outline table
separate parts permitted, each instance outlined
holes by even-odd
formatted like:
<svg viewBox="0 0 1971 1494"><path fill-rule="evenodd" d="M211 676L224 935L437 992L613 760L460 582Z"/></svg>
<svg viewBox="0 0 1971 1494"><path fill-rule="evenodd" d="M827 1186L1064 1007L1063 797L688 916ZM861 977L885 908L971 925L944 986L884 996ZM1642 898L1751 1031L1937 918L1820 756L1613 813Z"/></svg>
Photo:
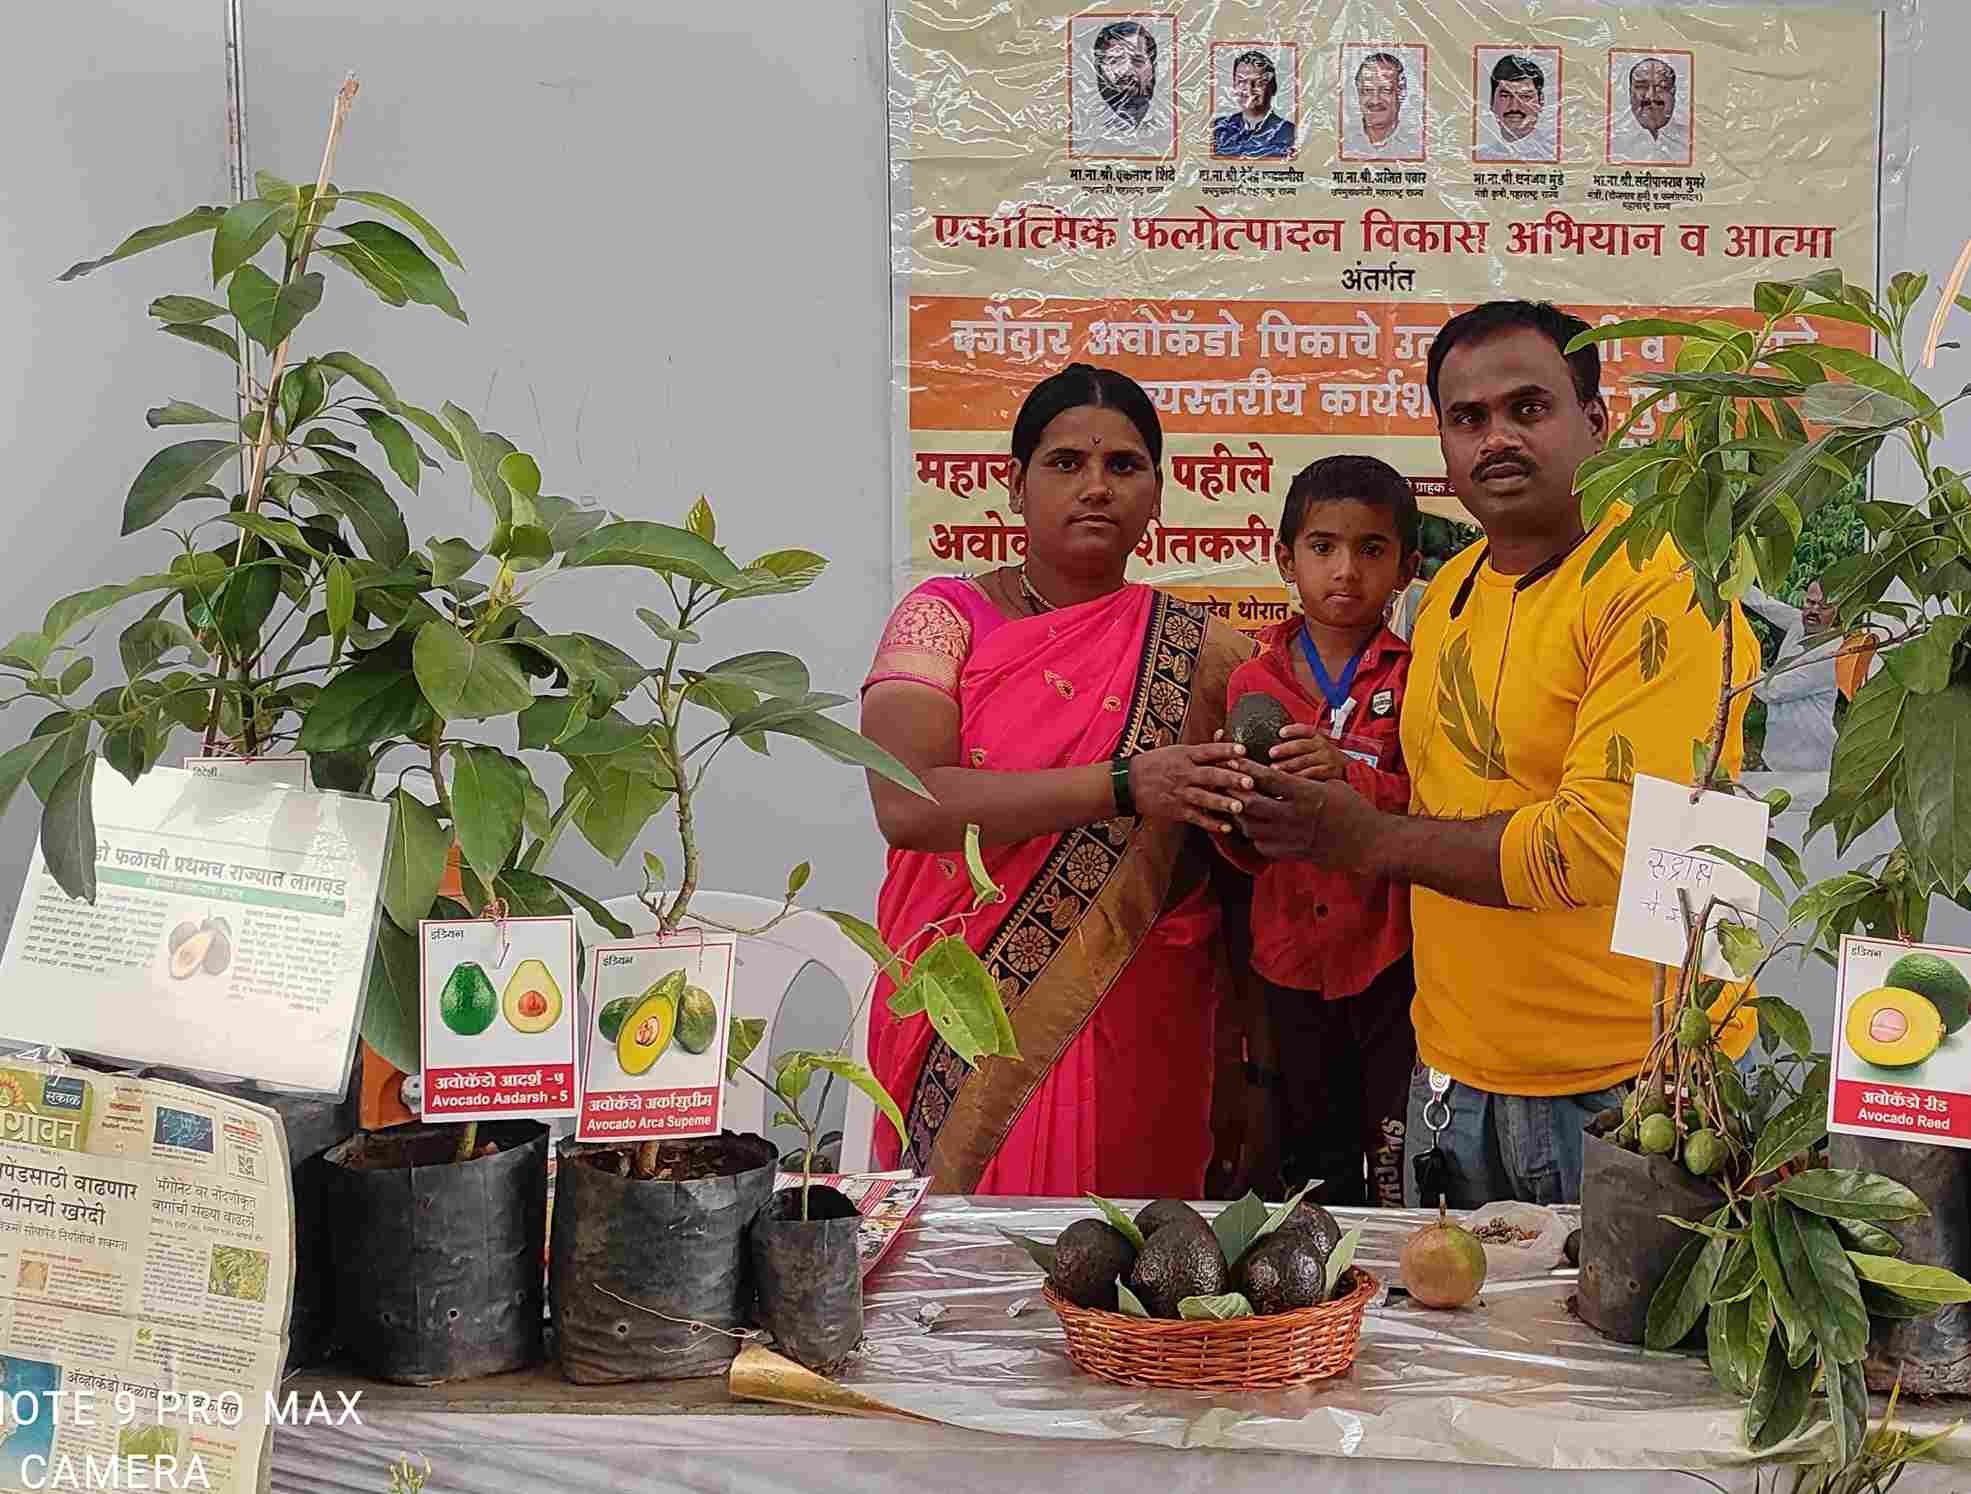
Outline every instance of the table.
<svg viewBox="0 0 1971 1494"><path fill-rule="evenodd" d="M1089 1209L1066 1201L933 1199L868 1285L864 1349L838 1382L940 1426L895 1419L866 1420L733 1400L722 1379L601 1387L568 1386L551 1367L431 1389L390 1387L334 1374L306 1373L288 1382L301 1396L361 1393L360 1424L283 1429L274 1436L274 1489L303 1494L382 1494L386 1465L402 1452L431 1459L433 1494L540 1489L898 1490L1035 1488L1278 1491L1284 1479L1335 1491L1443 1490L1455 1463L1458 1494L1614 1494L1705 1486L1669 1471L1693 1468L1732 1492L1754 1489L1756 1471L1739 1438L1740 1406L1718 1391L1701 1361L1608 1343L1569 1315L1570 1271L1486 1288L1482 1309L1432 1313L1397 1295L1370 1309L1360 1356L1350 1375L1295 1391L1244 1396L1129 1390L1074 1373L1031 1262L998 1229L1049 1237ZM1427 1214L1338 1210L1342 1225L1364 1229L1358 1262L1391 1283L1402 1240ZM1958 1433L1941 1450L1949 1465L1913 1467L1898 1494L1923 1494L1971 1485L1971 1434ZM1911 1408L1898 1419L1917 1429L1940 1428L1971 1407ZM927 1331L918 1312L930 1302L945 1312Z"/></svg>

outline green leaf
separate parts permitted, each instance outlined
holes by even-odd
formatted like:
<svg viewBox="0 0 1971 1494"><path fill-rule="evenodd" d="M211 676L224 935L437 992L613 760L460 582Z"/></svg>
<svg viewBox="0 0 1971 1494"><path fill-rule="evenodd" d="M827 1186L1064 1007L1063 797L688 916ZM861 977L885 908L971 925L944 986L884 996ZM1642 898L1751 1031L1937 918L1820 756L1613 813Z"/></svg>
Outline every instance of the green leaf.
<svg viewBox="0 0 1971 1494"><path fill-rule="evenodd" d="M1761 1279L1767 1291L1777 1320L1784 1330L1788 1344L1796 1346L1809 1343L1812 1337L1806 1320L1788 1282L1780 1257L1773 1221L1777 1206L1768 1195L1754 1196L1751 1234ZM1781 1354L1774 1357L1785 1360L1789 1355Z"/></svg>
<svg viewBox="0 0 1971 1494"><path fill-rule="evenodd" d="M768 1024L765 1018L733 1018L729 1022L727 1061L727 1078L729 1082L738 1075L740 1068L765 1038Z"/></svg>
<svg viewBox="0 0 1971 1494"><path fill-rule="evenodd" d="M51 645L60 644L74 628L87 619L124 601L152 591L175 590L184 583L181 574L159 573L138 577L129 582L92 588L63 597L51 605L44 617L39 636Z"/></svg>
<svg viewBox="0 0 1971 1494"><path fill-rule="evenodd" d="M1805 1422L1809 1410L1814 1374L1812 1368L1794 1368L1783 1354L1768 1353L1761 1372L1761 1377L1746 1416L1746 1436L1754 1451L1766 1451L1795 1434Z"/></svg>
<svg viewBox="0 0 1971 1494"><path fill-rule="evenodd" d="M637 615L652 632L665 641L686 645L700 642L699 635L687 629L678 628L649 609L638 608Z"/></svg>
<svg viewBox="0 0 1971 1494"><path fill-rule="evenodd" d="M1903 715L1904 780L1912 822L1904 831L1905 845L1913 840L1912 852L1931 867L1945 889L1960 889L1971 875L1971 679L1931 694L1909 696Z"/></svg>
<svg viewBox="0 0 1971 1494"><path fill-rule="evenodd" d="M645 521L622 521L603 525L568 548L562 561L565 568L596 566L635 566L723 588L739 574L725 552L686 529Z"/></svg>
<svg viewBox="0 0 1971 1494"><path fill-rule="evenodd" d="M96 861L98 840L93 808L93 790L96 753L85 753L64 771L47 796L40 827L40 842L47 869L68 896L94 905L97 891Z"/></svg>
<svg viewBox="0 0 1971 1494"><path fill-rule="evenodd" d="M354 617L355 601L354 585L347 566L339 557L330 561L325 570L325 610L328 629L338 654Z"/></svg>
<svg viewBox="0 0 1971 1494"><path fill-rule="evenodd" d="M570 906L559 885L549 879L522 869L510 868L501 872L496 878L484 880L481 884L493 888L493 895L503 899L512 913L527 917L548 917L569 916ZM477 877L468 865L467 876Z"/></svg>
<svg viewBox="0 0 1971 1494"><path fill-rule="evenodd" d="M410 238L386 224L371 220L338 226L338 231L370 253L400 282L411 300L435 307L464 324L467 318L437 265Z"/></svg>
<svg viewBox="0 0 1971 1494"><path fill-rule="evenodd" d="M1779 1258L1797 1302L1825 1357L1830 1361L1860 1359L1867 1349L1868 1325L1856 1277L1837 1236L1824 1219L1777 1201L1772 1210L1773 1233Z"/></svg>
<svg viewBox="0 0 1971 1494"><path fill-rule="evenodd" d="M1265 1238L1277 1230L1301 1199L1319 1183L1311 1181L1304 1185L1287 1200L1270 1211L1264 1223L1253 1237L1254 1241Z"/></svg>
<svg viewBox="0 0 1971 1494"><path fill-rule="evenodd" d="M135 680L151 672L172 650L183 649L192 661L202 663L206 656L193 634L181 624L161 617L143 618L125 629L119 638L119 657L127 678Z"/></svg>
<svg viewBox="0 0 1971 1494"><path fill-rule="evenodd" d="M1723 954L1737 979L1748 980L1765 955L1765 948L1756 931L1740 923L1725 921L1713 925Z"/></svg>
<svg viewBox="0 0 1971 1494"><path fill-rule="evenodd" d="M325 511L347 521L370 557L387 566L395 566L407 559L411 549L408 531L400 509L380 482L367 472L340 467L300 477L300 490Z"/></svg>
<svg viewBox="0 0 1971 1494"><path fill-rule="evenodd" d="M58 682L58 687L62 695L68 695L81 688L93 674L94 668L93 660L85 656L74 661L63 672Z"/></svg>
<svg viewBox="0 0 1971 1494"><path fill-rule="evenodd" d="M1971 1282L1944 1268L1907 1262L1879 1254L1849 1251L1847 1259L1854 1274L1862 1280L1888 1290L1907 1300L1928 1304L1932 1309L1971 1301Z"/></svg>
<svg viewBox="0 0 1971 1494"><path fill-rule="evenodd" d="M406 1073L418 1073L421 1057L421 1027L419 950L416 938L389 920L378 921L375 950L371 963L362 1026L363 1039L386 1061Z"/></svg>
<svg viewBox="0 0 1971 1494"><path fill-rule="evenodd" d="M392 406L395 411L430 437L455 460L462 460L463 450L454 431L436 416L418 406L404 402L398 402Z"/></svg>
<svg viewBox="0 0 1971 1494"><path fill-rule="evenodd" d="M1775 996L1762 996L1748 1003L1757 1010L1762 1041L1768 1053L1777 1054L1783 1047L1804 1057L1811 1057L1814 1051L1811 1028L1804 1015L1783 999Z"/></svg>
<svg viewBox="0 0 1971 1494"><path fill-rule="evenodd" d="M855 915L840 911L822 910L822 915L831 921L870 958L879 971L891 970L898 964L898 957L889 947L875 927Z"/></svg>
<svg viewBox="0 0 1971 1494"><path fill-rule="evenodd" d="M1118 1281L1117 1288L1119 1311L1126 1315L1147 1319L1151 1316L1147 1309L1126 1283Z"/></svg>
<svg viewBox="0 0 1971 1494"><path fill-rule="evenodd" d="M229 572L217 607L216 624L222 642L234 657L251 657L257 654L261 631L280 595L280 574L276 564L264 558L261 546L249 538L244 547L241 563Z"/></svg>
<svg viewBox="0 0 1971 1494"><path fill-rule="evenodd" d="M1085 1196L1101 1211L1109 1223L1114 1227L1139 1251L1143 1248L1144 1236L1129 1215L1112 1202L1089 1192Z"/></svg>
<svg viewBox="0 0 1971 1494"><path fill-rule="evenodd" d="M430 807L399 787L388 799L393 809L392 837L383 876L382 899L390 917L406 934L415 934L420 920L428 917L443 878L451 839Z"/></svg>
<svg viewBox="0 0 1971 1494"><path fill-rule="evenodd" d="M285 219L290 213L298 220L301 207L301 193L298 185L265 170L257 170L255 174L255 195L265 201L274 203L280 207ZM282 232L291 232L295 225L289 224Z"/></svg>
<svg viewBox="0 0 1971 1494"><path fill-rule="evenodd" d="M617 699L635 689L651 673L635 659L606 640L584 633L558 635L535 635L519 640L518 645L539 654L564 672L572 688L586 681L605 687L608 699Z"/></svg>
<svg viewBox="0 0 1971 1494"><path fill-rule="evenodd" d="M1829 1415L1834 1433L1836 1466L1846 1467L1859 1454L1867 1434L1869 1399L1862 1362L1856 1360L1826 1364L1824 1371L1824 1386Z"/></svg>
<svg viewBox="0 0 1971 1494"><path fill-rule="evenodd" d="M132 233L114 249L100 258L74 263L57 278L59 282L71 281L105 266L170 242L216 230L225 216L226 210L216 206L200 206L172 221L140 229Z"/></svg>
<svg viewBox="0 0 1971 1494"><path fill-rule="evenodd" d="M1240 1260L1270 1219L1270 1211L1256 1193L1248 1192L1244 1197L1223 1207L1212 1219L1212 1228L1227 1262L1234 1263Z"/></svg>
<svg viewBox="0 0 1971 1494"><path fill-rule="evenodd" d="M964 851L967 868L974 895L974 909L981 908L1004 900L1005 892L993 879L983 860L980 842L980 826L969 822L966 827Z"/></svg>
<svg viewBox="0 0 1971 1494"><path fill-rule="evenodd" d="M554 750L569 756L611 756L640 749L655 753L650 728L634 724L613 709L599 718L590 718L573 698L562 696L538 697L519 717L519 746L524 750Z"/></svg>
<svg viewBox="0 0 1971 1494"><path fill-rule="evenodd" d="M451 794L455 828L464 860L485 882L493 882L517 847L522 827L527 771L520 763L493 747L456 745L450 748L453 768Z"/></svg>
<svg viewBox="0 0 1971 1494"><path fill-rule="evenodd" d="M1831 1219L1846 1221L1898 1221L1927 1216L1930 1209L1910 1189L1887 1177L1855 1170L1816 1168L1795 1175L1779 1183L1774 1191L1803 1210Z"/></svg>
<svg viewBox="0 0 1971 1494"><path fill-rule="evenodd" d="M1056 1251L1055 1244L1039 1241L998 1227L997 1232L1025 1251L1044 1273L1051 1275L1053 1271Z"/></svg>
<svg viewBox="0 0 1971 1494"><path fill-rule="evenodd" d="M252 259L276 234L281 205L250 198L227 209L217 227L212 248L212 282L216 285Z"/></svg>
<svg viewBox="0 0 1971 1494"><path fill-rule="evenodd" d="M407 203L383 193L365 190L359 191L337 189L337 200L358 202L385 212L414 229L433 252L460 269L464 267L455 250L430 221Z"/></svg>
<svg viewBox="0 0 1971 1494"><path fill-rule="evenodd" d="M813 1073L812 1054L802 1051L783 1053L773 1064L771 1071L774 1082L774 1092L794 1108L811 1083Z"/></svg>
<svg viewBox="0 0 1971 1494"><path fill-rule="evenodd" d="M544 876L545 881L557 889L570 901L587 913L596 924L617 939L629 939L635 936L632 927L609 911L605 905L589 894L557 878ZM537 792L530 779L527 788ZM545 796L541 803L545 809Z"/></svg>
<svg viewBox="0 0 1971 1494"><path fill-rule="evenodd" d="M419 686L442 720L479 720L525 710L533 700L532 692L511 646L497 643L475 643L448 621L429 622L419 629L413 651L413 664Z"/></svg>
<svg viewBox="0 0 1971 1494"><path fill-rule="evenodd" d="M878 744L854 730L824 716L811 714L764 724L757 729L770 733L794 736L809 742L836 761L865 768L927 800L933 797L910 768Z"/></svg>
<svg viewBox="0 0 1971 1494"><path fill-rule="evenodd" d="M1871 1254L1890 1256L1899 1256L1904 1246L1897 1236L1875 1224L1853 1219L1833 1218L1831 1221L1837 1234L1850 1250Z"/></svg>
<svg viewBox="0 0 1971 1494"><path fill-rule="evenodd" d="M760 651L738 655L720 662L702 672L704 676L741 686L767 696L799 699L807 695L811 684L806 666L794 655L776 651Z"/></svg>
<svg viewBox="0 0 1971 1494"><path fill-rule="evenodd" d="M1362 1235L1362 1229L1356 1226L1343 1233L1330 1256L1326 1268L1324 1292L1326 1298L1331 1299L1337 1293L1358 1249Z"/></svg>
<svg viewBox="0 0 1971 1494"><path fill-rule="evenodd" d="M0 812L4 812L22 783L27 780L31 772L53 753L58 754L56 761L66 762L75 736L65 732L56 732L30 738L0 755Z"/></svg>
<svg viewBox="0 0 1971 1494"><path fill-rule="evenodd" d="M307 712L297 745L310 754L363 749L390 738L421 735L434 719L411 668L380 658L359 662L335 675Z"/></svg>
<svg viewBox="0 0 1971 1494"><path fill-rule="evenodd" d="M1826 1133L1825 1105L1826 1099L1824 1087L1818 1091L1810 1086L1808 1090L1773 1117L1758 1136L1750 1169L1750 1176L1762 1176L1786 1161L1817 1146Z"/></svg>
<svg viewBox="0 0 1971 1494"><path fill-rule="evenodd" d="M418 491L421 472L420 452L414 439L405 425L381 409L360 405L355 412L382 449L392 470L404 484L414 492Z"/></svg>
<svg viewBox="0 0 1971 1494"><path fill-rule="evenodd" d="M819 577L827 563L825 558L813 552L799 549L771 551L757 558L728 585L729 594L736 597L789 594L803 590Z"/></svg>
<svg viewBox="0 0 1971 1494"><path fill-rule="evenodd" d="M1768 870L1762 865L1719 846L1706 844L1693 848L1696 853L1722 861L1742 871L1783 906L1787 904L1788 899ZM1705 763L1708 759L1708 747L1700 740L1695 745L1697 760L1694 777L1701 776Z"/></svg>
<svg viewBox="0 0 1971 1494"><path fill-rule="evenodd" d="M569 760L588 793L574 820L583 837L613 864L619 863L640 835L644 827L670 798L670 789L653 780L648 771L634 771L613 765L612 759L582 757Z"/></svg>
<svg viewBox="0 0 1971 1494"><path fill-rule="evenodd" d="M313 361L319 366L349 377L366 388L380 403L395 410L399 403L393 387L381 372L354 354L346 351L336 351L319 357Z"/></svg>
<svg viewBox="0 0 1971 1494"><path fill-rule="evenodd" d="M1177 1305L1179 1319L1191 1321L1222 1321L1253 1316L1252 1306L1242 1293L1236 1291L1213 1296L1190 1296L1180 1299Z"/></svg>
<svg viewBox="0 0 1971 1494"><path fill-rule="evenodd" d="M0 664L37 674L42 671L52 651L53 643L38 632L16 634L0 653Z"/></svg>
<svg viewBox="0 0 1971 1494"><path fill-rule="evenodd" d="M716 542L716 524L713 512L706 499L701 495L686 515L685 528L709 542Z"/></svg>
<svg viewBox="0 0 1971 1494"><path fill-rule="evenodd" d="M1956 651L1971 623L1971 616L1947 616L1933 619L1920 635L1881 655L1884 665L1906 689L1915 694L1932 694L1946 688L1954 671Z"/></svg>
<svg viewBox="0 0 1971 1494"><path fill-rule="evenodd" d="M509 526L513 519L512 494L498 472L500 463L515 451L512 443L498 433L482 431L467 412L448 401L441 408L443 417L453 430L472 479L474 489L491 509L496 525Z"/></svg>
<svg viewBox="0 0 1971 1494"><path fill-rule="evenodd" d="M903 1115L892 1097L867 1067L841 1053L816 1053L811 1056L814 1066L845 1080L867 1096L890 1123L900 1141L907 1141L907 1133Z"/></svg>
<svg viewBox="0 0 1971 1494"><path fill-rule="evenodd" d="M561 497L543 494L536 498L535 503L542 521L546 526L551 548L556 553L562 552L612 518L606 511Z"/></svg>
<svg viewBox="0 0 1971 1494"><path fill-rule="evenodd" d="M146 411L146 422L152 428L170 425L207 425L211 424L232 425L234 417L216 412L190 402L175 400Z"/></svg>
<svg viewBox="0 0 1971 1494"><path fill-rule="evenodd" d="M791 902L806 885L811 875L811 864L805 861L800 863L790 871L786 886L785 899Z"/></svg>
<svg viewBox="0 0 1971 1494"><path fill-rule="evenodd" d="M1737 1306L1744 1316L1735 1327L1732 1347L1747 1395L1756 1387L1763 1372L1766 1359L1771 1352L1777 1324L1769 1292L1762 1281L1744 1302Z"/></svg>
<svg viewBox="0 0 1971 1494"><path fill-rule="evenodd" d="M145 465L132 483L124 505L121 533L126 536L153 525L182 500L204 486L238 450L237 442L206 438L179 443L159 451Z"/></svg>
<svg viewBox="0 0 1971 1494"><path fill-rule="evenodd" d="M1889 429L1916 419L1921 412L1906 401L1890 394L1849 383L1824 382L1814 385L1800 396L1799 413L1809 422L1837 428L1874 430Z"/></svg>
<svg viewBox="0 0 1971 1494"><path fill-rule="evenodd" d="M1714 1308L1742 1301L1750 1296L1759 1284L1757 1257L1747 1231L1729 1244L1709 1298L1710 1305Z"/></svg>
<svg viewBox="0 0 1971 1494"><path fill-rule="evenodd" d="M238 342L231 335L216 328L197 324L172 324L158 329L163 332L200 345L227 356L237 365L240 361Z"/></svg>
<svg viewBox="0 0 1971 1494"><path fill-rule="evenodd" d="M409 303L409 295L402 281L372 252L360 245L336 243L318 245L318 252L346 269L363 283L386 305L399 308Z"/></svg>
<svg viewBox="0 0 1971 1494"><path fill-rule="evenodd" d="M282 285L252 265L244 265L234 272L228 288L229 305L242 328L252 340L271 351L285 341L304 318L319 305L323 291L323 277L314 271Z"/></svg>
<svg viewBox="0 0 1971 1494"><path fill-rule="evenodd" d="M1717 372L1680 372L1676 373L1639 375L1631 382L1644 387L1668 389L1682 396L1768 399L1793 397L1803 393L1803 386L1796 381L1751 373Z"/></svg>
<svg viewBox="0 0 1971 1494"><path fill-rule="evenodd" d="M934 1004L926 993L926 1005L935 1029L955 1050L967 1053L967 1062L975 1062L978 1056L1019 1057L1017 1043L996 982L977 953L957 934L940 937L914 961L906 987L921 979L936 981L945 1000Z"/></svg>
<svg viewBox="0 0 1971 1494"><path fill-rule="evenodd" d="M1686 1338L1705 1312L1723 1262L1727 1241L1718 1237L1699 1237L1687 1242L1679 1252L1650 1301L1647 1315L1645 1344L1648 1348L1663 1350L1674 1348ZM1708 1217L1706 1223L1714 1227L1726 1222L1730 1210L1721 1208Z"/></svg>

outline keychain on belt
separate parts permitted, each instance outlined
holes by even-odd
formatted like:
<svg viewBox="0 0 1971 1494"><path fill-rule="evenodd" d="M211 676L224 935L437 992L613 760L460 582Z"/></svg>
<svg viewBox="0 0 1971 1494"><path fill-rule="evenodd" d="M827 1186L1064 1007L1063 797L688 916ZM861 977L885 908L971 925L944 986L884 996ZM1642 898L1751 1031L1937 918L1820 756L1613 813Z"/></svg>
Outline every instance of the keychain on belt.
<svg viewBox="0 0 1971 1494"><path fill-rule="evenodd" d="M1452 1081L1449 1075L1430 1067L1427 1072L1431 1096L1423 1108L1422 1119L1430 1134L1430 1146L1413 1158L1413 1169L1422 1206L1428 1207L1444 1197L1448 1183L1448 1162L1438 1143L1439 1136L1449 1126L1451 1115L1447 1097Z"/></svg>

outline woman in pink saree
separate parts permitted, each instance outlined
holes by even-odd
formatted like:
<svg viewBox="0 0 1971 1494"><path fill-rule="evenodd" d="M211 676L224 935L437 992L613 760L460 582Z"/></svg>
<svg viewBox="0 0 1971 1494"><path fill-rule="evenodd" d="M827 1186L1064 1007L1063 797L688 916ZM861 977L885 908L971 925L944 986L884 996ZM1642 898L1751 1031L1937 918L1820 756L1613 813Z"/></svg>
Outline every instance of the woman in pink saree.
<svg viewBox="0 0 1971 1494"><path fill-rule="evenodd" d="M975 578L939 578L915 588L892 613L864 688L862 730L916 770L934 802L871 777L873 805L891 851L878 907L880 932L907 957L922 947L919 930L971 908L962 848L966 824L979 824L986 866L1007 896L966 919L963 935L999 983L1022 1056L970 1067L939 1039L925 1016L894 1017L879 988L870 1019L870 1066L906 1112L906 1140L878 1125L877 1164L927 1171L939 1192L1199 1198L1210 1159L1214 1015L1229 978L1206 831L1228 829L1245 789L1236 747L1216 742L1229 672L1251 648L1202 609L1124 578L1127 561L1160 509L1162 437L1155 410L1142 388L1116 371L1075 364L1032 390L1012 430L1011 508L1026 521L1026 562Z"/></svg>

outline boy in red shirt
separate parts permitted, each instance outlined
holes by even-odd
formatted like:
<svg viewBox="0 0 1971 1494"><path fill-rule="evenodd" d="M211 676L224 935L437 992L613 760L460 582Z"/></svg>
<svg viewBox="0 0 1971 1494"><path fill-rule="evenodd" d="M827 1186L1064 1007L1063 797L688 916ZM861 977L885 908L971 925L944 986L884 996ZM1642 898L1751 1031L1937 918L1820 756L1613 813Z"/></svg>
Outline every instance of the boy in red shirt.
<svg viewBox="0 0 1971 1494"><path fill-rule="evenodd" d="M1237 834L1214 837L1229 862L1256 876L1251 914L1252 966L1259 988L1248 1060L1255 1081L1280 1091L1282 1184L1290 1192L1311 1177L1326 1180L1314 1197L1333 1204L1401 1207L1404 1122L1416 1047L1410 1014L1413 986L1407 885L1362 879L1299 862L1266 862ZM1312 463L1294 478L1280 519L1276 559L1284 582L1298 593L1301 614L1262 634L1262 653L1233 672L1228 688L1228 710L1254 691L1273 696L1293 719L1272 759L1283 770L1345 782L1384 811L1407 812L1410 785L1401 755L1399 721L1411 650L1384 623L1390 598L1408 585L1418 570L1419 511L1409 481L1387 464L1365 456L1334 456Z"/></svg>

